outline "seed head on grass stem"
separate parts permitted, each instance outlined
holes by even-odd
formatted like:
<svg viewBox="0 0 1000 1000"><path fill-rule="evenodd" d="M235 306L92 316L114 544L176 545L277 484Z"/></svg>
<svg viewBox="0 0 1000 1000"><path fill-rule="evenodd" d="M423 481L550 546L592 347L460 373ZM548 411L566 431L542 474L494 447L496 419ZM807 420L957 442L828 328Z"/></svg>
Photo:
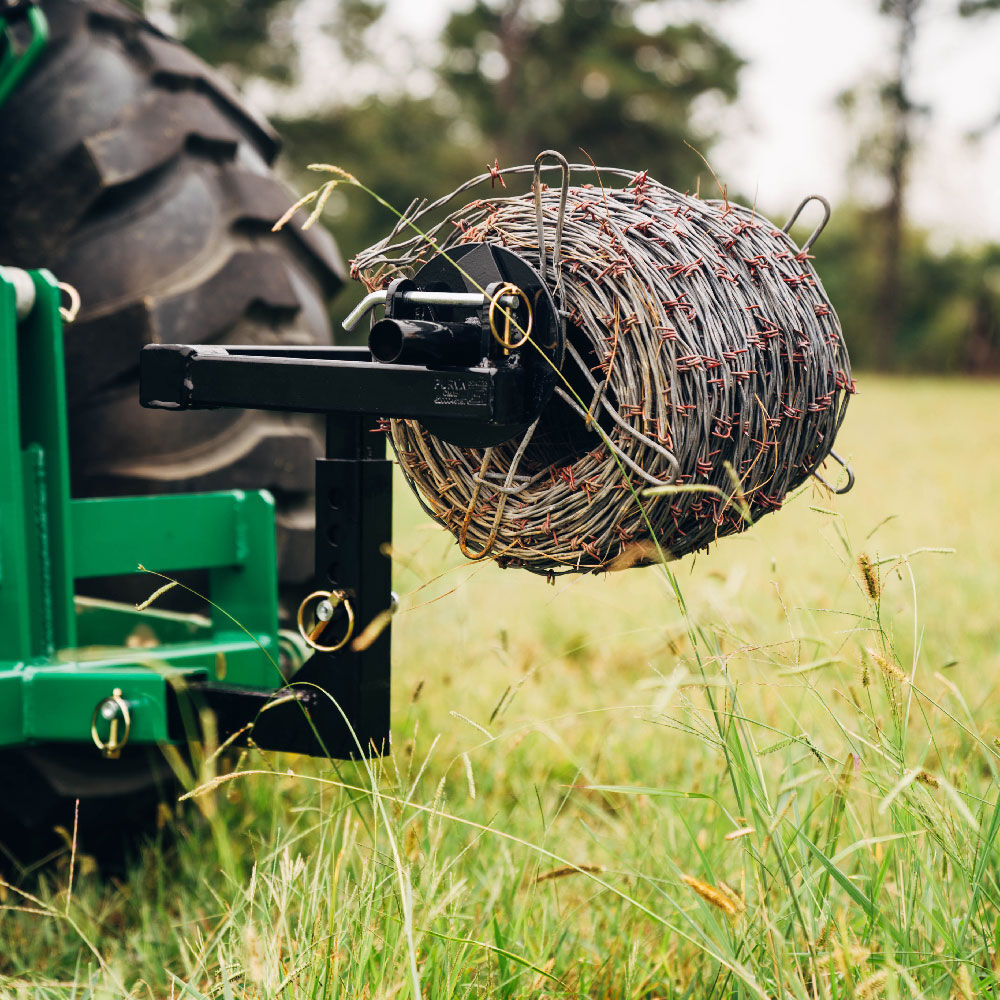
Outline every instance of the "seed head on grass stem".
<svg viewBox="0 0 1000 1000"><path fill-rule="evenodd" d="M879 667L887 681L894 682L903 685L909 684L909 678L899 667L895 662L878 651L868 646L866 651L871 660Z"/></svg>
<svg viewBox="0 0 1000 1000"><path fill-rule="evenodd" d="M881 587L877 567L867 553L860 553L857 561L863 584L868 597L874 602L879 601L881 594Z"/></svg>
<svg viewBox="0 0 1000 1000"><path fill-rule="evenodd" d="M708 884L693 876L684 874L681 880L692 889L698 895L716 908L723 911L729 919L736 919L740 914L741 910L730 896L714 886Z"/></svg>

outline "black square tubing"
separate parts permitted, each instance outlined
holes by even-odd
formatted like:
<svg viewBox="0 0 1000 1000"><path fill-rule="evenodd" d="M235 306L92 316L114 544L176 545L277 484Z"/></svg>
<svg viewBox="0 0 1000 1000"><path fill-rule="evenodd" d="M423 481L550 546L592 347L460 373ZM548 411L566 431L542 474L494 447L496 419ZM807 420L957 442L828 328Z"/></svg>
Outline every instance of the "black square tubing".
<svg viewBox="0 0 1000 1000"><path fill-rule="evenodd" d="M358 414L404 418L444 418L482 425L511 425L523 422L528 416L526 378L524 370L477 365L471 367L381 363L374 361L367 347L312 347L297 349L285 346L273 348L156 344L143 347L140 360L140 403L146 407L175 410L227 407L305 412Z"/></svg>

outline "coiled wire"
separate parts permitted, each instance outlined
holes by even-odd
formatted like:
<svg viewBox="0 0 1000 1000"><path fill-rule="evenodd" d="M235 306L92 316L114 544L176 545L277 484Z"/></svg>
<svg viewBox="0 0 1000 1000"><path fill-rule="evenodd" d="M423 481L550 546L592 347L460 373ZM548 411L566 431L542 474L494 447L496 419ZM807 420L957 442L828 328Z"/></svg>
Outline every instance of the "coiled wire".
<svg viewBox="0 0 1000 1000"><path fill-rule="evenodd" d="M544 275L567 322L569 350L558 398L520 438L486 449L458 447L434 436L414 420L391 420L390 437L402 470L427 512L454 533L465 555L548 574L612 569L700 550L772 511L828 457L854 387L840 325L805 249L754 210L724 200L705 200L676 192L640 172L575 164L569 170L594 174L596 183L570 187L563 211L560 190L540 185L540 226L532 194L479 198L441 216L461 195L486 181L532 171L531 165L480 175L434 203L415 202L389 236L356 256L351 269L371 290L413 273L433 254L465 242L495 242L521 255Z"/></svg>

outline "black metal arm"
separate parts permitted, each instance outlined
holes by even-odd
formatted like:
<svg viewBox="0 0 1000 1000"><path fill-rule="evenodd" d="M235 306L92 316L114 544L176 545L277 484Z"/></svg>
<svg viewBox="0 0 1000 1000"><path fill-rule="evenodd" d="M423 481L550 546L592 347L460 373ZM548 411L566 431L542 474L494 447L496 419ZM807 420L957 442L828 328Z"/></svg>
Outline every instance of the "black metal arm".
<svg viewBox="0 0 1000 1000"><path fill-rule="evenodd" d="M252 347L207 347L187 345L147 345L141 354L140 401L146 407L177 410L227 407L352 414L421 419L448 418L482 426L504 426L523 423L526 418L526 372L518 369L497 370L491 367L434 367L375 363L368 348L265 349Z"/></svg>

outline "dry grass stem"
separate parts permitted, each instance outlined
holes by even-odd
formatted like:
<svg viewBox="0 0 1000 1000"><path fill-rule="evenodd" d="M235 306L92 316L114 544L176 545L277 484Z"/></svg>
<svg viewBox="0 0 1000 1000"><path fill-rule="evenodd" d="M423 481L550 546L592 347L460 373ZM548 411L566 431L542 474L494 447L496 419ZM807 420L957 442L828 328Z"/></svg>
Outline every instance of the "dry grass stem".
<svg viewBox="0 0 1000 1000"><path fill-rule="evenodd" d="M681 880L692 889L703 899L718 909L722 910L729 918L739 917L740 909L729 895L719 889L692 876L684 874Z"/></svg>
<svg viewBox="0 0 1000 1000"><path fill-rule="evenodd" d="M857 562L866 593L872 601L878 601L881 595L881 588L876 565L866 553L860 553Z"/></svg>
<svg viewBox="0 0 1000 1000"><path fill-rule="evenodd" d="M599 874L605 871L605 867L600 865L581 864L573 866L562 866L545 872L540 874L534 879L534 883L537 884L577 874Z"/></svg>

